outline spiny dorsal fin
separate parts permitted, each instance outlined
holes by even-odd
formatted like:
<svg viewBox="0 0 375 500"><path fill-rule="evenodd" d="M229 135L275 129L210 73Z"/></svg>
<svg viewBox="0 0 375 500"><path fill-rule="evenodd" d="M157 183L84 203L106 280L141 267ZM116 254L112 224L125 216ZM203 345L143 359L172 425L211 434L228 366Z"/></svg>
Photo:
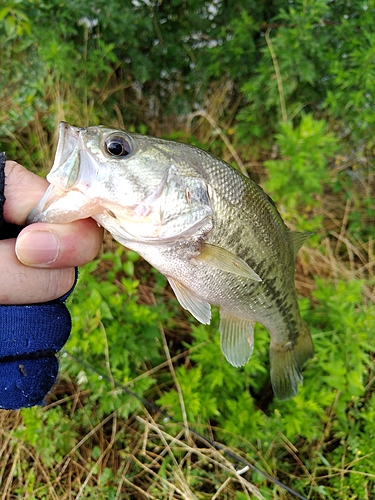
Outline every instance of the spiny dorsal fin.
<svg viewBox="0 0 375 500"><path fill-rule="evenodd" d="M194 258L220 270L244 277L261 283L262 280L254 270L242 259L229 251L215 245L204 243L200 255Z"/></svg>
<svg viewBox="0 0 375 500"><path fill-rule="evenodd" d="M311 232L307 232L291 231L291 236L293 245L294 253L295 258L298 252L305 242L313 233Z"/></svg>
<svg viewBox="0 0 375 500"><path fill-rule="evenodd" d="M242 367L250 358L253 350L254 342L254 322L234 316L222 310L220 312L221 320L219 330L221 335L220 339L222 352L229 363L236 367Z"/></svg>
<svg viewBox="0 0 375 500"><path fill-rule="evenodd" d="M186 287L180 282L168 276L168 280L176 296L182 307L186 309L199 321L204 324L209 324L211 319L211 307L209 303L197 295Z"/></svg>

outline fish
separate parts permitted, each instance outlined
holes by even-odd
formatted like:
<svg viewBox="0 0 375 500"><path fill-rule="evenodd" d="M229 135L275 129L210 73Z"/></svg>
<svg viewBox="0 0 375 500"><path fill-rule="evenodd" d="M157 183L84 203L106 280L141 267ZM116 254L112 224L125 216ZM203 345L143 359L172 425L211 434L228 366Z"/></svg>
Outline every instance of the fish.
<svg viewBox="0 0 375 500"><path fill-rule="evenodd" d="M59 126L59 138L54 162L47 179L50 184L44 195L28 217L28 222L68 223L83 218L92 217L120 243L139 254L166 277L180 304L204 325L211 322L211 305L220 308L219 328L221 349L227 361L235 367L245 366L254 351L254 323L261 323L270 333L270 379L275 396L282 402L298 394L298 384L303 384L302 366L315 354L308 326L300 314L294 281L296 254L310 234L291 231L285 224L274 203L261 187L226 162L196 146L100 126L78 127L61 122Z"/></svg>

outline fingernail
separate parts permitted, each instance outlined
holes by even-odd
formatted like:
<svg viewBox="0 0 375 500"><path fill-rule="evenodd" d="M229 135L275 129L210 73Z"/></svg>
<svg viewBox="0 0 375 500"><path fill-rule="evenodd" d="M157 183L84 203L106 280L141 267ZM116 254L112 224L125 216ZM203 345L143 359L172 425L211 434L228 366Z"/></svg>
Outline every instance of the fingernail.
<svg viewBox="0 0 375 500"><path fill-rule="evenodd" d="M20 236L17 240L15 250L18 258L24 265L47 265L52 263L57 259L59 252L59 241L55 233L51 231L31 231Z"/></svg>

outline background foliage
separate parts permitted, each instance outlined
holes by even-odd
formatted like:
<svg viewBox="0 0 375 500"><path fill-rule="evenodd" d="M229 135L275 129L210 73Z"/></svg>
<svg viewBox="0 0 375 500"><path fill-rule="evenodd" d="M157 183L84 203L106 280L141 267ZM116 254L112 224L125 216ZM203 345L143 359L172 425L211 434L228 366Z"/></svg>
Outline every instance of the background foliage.
<svg viewBox="0 0 375 500"><path fill-rule="evenodd" d="M107 234L100 258L82 269L80 281L69 305L75 326L63 357L60 381L46 408L0 413L0 490L3 498L234 498L290 498L289 494L256 473L240 476L221 454L199 443L184 427L150 414L140 401L120 388L119 384L165 408L171 415L230 447L259 468L311 499L375 499L374 284L375 203L374 196L375 3L371 0L225 1L221 0L125 1L0 0L0 149L35 172L45 174L51 166L58 121L65 120L79 126L104 124L181 140L204 147L247 172L273 197L290 227L315 232L297 258L296 285L301 297L301 310L313 334L316 356L305 369L305 385L293 400L283 403L274 400L269 386L268 333L258 325L252 360L238 371L225 362L220 352L217 311L210 327L199 325L179 307L164 278L134 254L114 244Z"/></svg>

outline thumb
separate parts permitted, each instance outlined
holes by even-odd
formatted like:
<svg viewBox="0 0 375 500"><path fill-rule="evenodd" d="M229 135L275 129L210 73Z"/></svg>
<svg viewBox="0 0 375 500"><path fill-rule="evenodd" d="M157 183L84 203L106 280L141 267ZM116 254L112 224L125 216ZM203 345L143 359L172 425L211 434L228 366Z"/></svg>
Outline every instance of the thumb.
<svg viewBox="0 0 375 500"><path fill-rule="evenodd" d="M12 239L0 241L0 273L2 285L0 289L0 304L4 305L21 304L28 304L45 302L56 299L68 292L73 285L75 278L75 271L74 267L63 269L43 269L25 266L17 258L15 252L15 240Z"/></svg>
<svg viewBox="0 0 375 500"><path fill-rule="evenodd" d="M92 218L78 220L68 224L35 223L28 226L21 231L17 239L15 249L18 259L24 264L28 266L43 268L66 268L80 266L85 264L95 258L99 252L103 237L103 230Z"/></svg>

